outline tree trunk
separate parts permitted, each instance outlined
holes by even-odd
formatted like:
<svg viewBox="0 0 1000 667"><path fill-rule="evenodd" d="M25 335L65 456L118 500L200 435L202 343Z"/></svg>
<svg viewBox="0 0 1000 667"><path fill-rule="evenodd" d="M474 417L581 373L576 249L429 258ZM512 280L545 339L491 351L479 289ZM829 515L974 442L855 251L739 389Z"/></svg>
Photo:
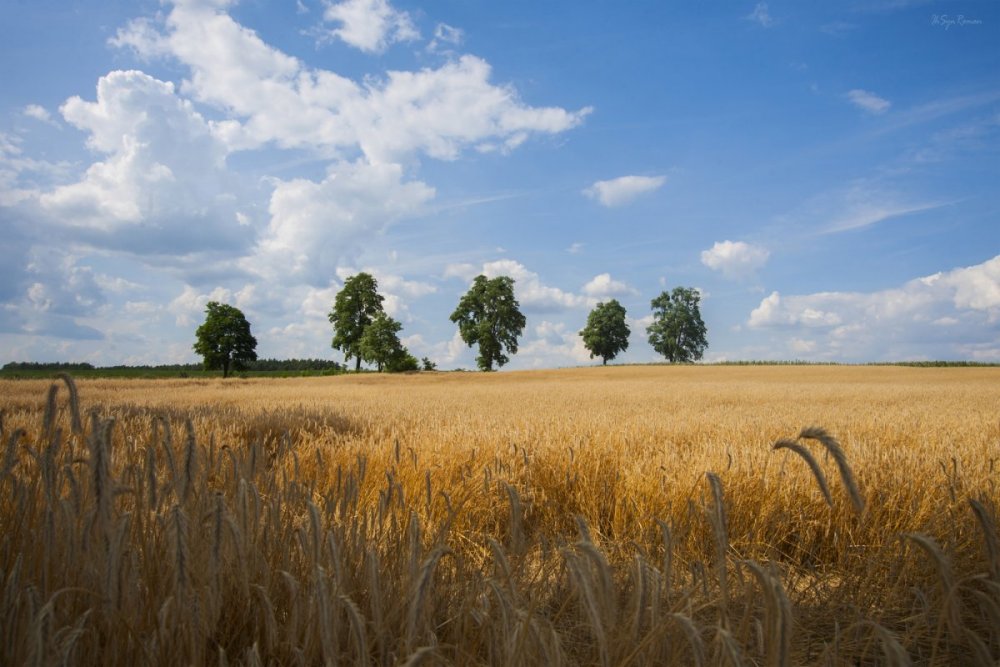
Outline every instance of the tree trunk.
<svg viewBox="0 0 1000 667"><path fill-rule="evenodd" d="M360 357L356 357L356 373L360 373L360 367L361 361Z"/></svg>
<svg viewBox="0 0 1000 667"><path fill-rule="evenodd" d="M602 365L606 366L607 364L607 357L602 357Z"/></svg>
<svg viewBox="0 0 1000 667"><path fill-rule="evenodd" d="M228 376L228 374L230 362L227 358L223 363L223 369L224 374L223 376L225 380Z"/></svg>

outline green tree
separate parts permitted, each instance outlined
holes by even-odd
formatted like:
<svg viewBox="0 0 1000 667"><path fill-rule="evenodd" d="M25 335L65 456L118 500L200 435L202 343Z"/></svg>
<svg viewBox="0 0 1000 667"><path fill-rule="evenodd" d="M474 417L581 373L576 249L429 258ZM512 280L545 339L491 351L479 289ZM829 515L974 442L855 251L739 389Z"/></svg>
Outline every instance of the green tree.
<svg viewBox="0 0 1000 667"><path fill-rule="evenodd" d="M196 341L192 348L203 357L205 370L223 369L224 378L228 376L230 369L242 370L248 364L258 359L255 350L257 342L250 332L250 325L241 311L233 306L212 301L206 305L206 321L196 329Z"/></svg>
<svg viewBox="0 0 1000 667"><path fill-rule="evenodd" d="M520 311L514 292L514 279L506 276L489 279L479 274L450 317L451 321L458 324L461 337L469 347L479 344L478 367L484 371L492 371L494 362L499 367L508 362L509 358L505 353L517 354L517 339L521 334L526 323L525 317Z"/></svg>
<svg viewBox="0 0 1000 667"><path fill-rule="evenodd" d="M603 365L628 348L630 331L626 321L626 310L617 300L613 299L605 303L599 303L589 314L586 326L579 334L583 339L584 345L590 352L591 359L597 356L602 358Z"/></svg>
<svg viewBox="0 0 1000 667"><path fill-rule="evenodd" d="M649 342L654 349L673 363L688 363L701 359L704 351L708 347L706 327L700 315L700 293L694 288L677 287L670 293L665 291L651 302L653 310L654 322L646 329Z"/></svg>
<svg viewBox="0 0 1000 667"><path fill-rule="evenodd" d="M415 371L420 370L419 361L403 347L400 353L390 359L385 368L389 372L393 373Z"/></svg>
<svg viewBox="0 0 1000 667"><path fill-rule="evenodd" d="M365 330L377 315L384 312L382 303L384 299L377 291L377 281L372 275L363 272L347 278L342 289L336 294L334 306L328 316L329 321L333 324L334 334L331 346L345 353L345 360L349 361L353 357L356 361L356 371L360 371L362 356L360 346Z"/></svg>
<svg viewBox="0 0 1000 667"><path fill-rule="evenodd" d="M402 327L400 323L381 311L374 318L370 324L366 326L359 342L359 348L360 358L369 363L374 363L379 373L385 368L392 365L394 361L400 362L408 353L398 338L398 333Z"/></svg>
<svg viewBox="0 0 1000 667"><path fill-rule="evenodd" d="M436 370L436 363L431 360L426 356L421 359L422 369L424 371L432 371Z"/></svg>

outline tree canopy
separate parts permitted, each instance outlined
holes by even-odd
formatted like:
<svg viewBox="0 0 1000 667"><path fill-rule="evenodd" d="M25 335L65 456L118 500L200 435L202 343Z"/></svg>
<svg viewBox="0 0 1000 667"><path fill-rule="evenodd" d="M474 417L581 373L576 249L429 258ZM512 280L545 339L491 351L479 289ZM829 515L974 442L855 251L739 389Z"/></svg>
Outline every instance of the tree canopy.
<svg viewBox="0 0 1000 667"><path fill-rule="evenodd" d="M359 344L360 357L366 362L375 364L378 371L385 369L392 370L409 354L398 338L398 333L403 326L391 317L382 312L375 316L373 320L365 329Z"/></svg>
<svg viewBox="0 0 1000 667"><path fill-rule="evenodd" d="M250 330L250 324L239 309L229 305L211 301L206 306L206 321L196 329L196 341L192 348L204 358L204 366L207 370L222 369L224 377L228 377L230 369L242 370L246 365L258 359L255 350L257 342Z"/></svg>
<svg viewBox="0 0 1000 667"><path fill-rule="evenodd" d="M334 332L331 346L342 351L347 362L353 357L356 361L356 371L360 371L360 365L362 360L361 341L366 329L383 310L382 303L384 299L377 291L378 286L375 278L368 273L362 272L346 279L343 288L336 294L334 306L328 316L329 321L333 324Z"/></svg>
<svg viewBox="0 0 1000 667"><path fill-rule="evenodd" d="M665 291L651 301L654 321L647 329L649 344L672 363L688 363L701 359L704 351L708 347L707 330L700 313L700 293L694 288L676 287L669 293Z"/></svg>
<svg viewBox="0 0 1000 667"><path fill-rule="evenodd" d="M514 295L514 279L507 276L501 276L491 279L478 275L469 290L461 299L456 309L449 318L458 325L461 337L469 347L479 344L479 354L476 361L482 371L491 371L495 363L499 368L510 360L506 353L517 354L518 340L527 322Z"/></svg>
<svg viewBox="0 0 1000 667"><path fill-rule="evenodd" d="M604 365L619 354L628 349L630 330L626 322L626 310L615 298L605 303L599 303L589 314L586 326L579 334L583 339L584 346L590 351L590 358L601 357Z"/></svg>

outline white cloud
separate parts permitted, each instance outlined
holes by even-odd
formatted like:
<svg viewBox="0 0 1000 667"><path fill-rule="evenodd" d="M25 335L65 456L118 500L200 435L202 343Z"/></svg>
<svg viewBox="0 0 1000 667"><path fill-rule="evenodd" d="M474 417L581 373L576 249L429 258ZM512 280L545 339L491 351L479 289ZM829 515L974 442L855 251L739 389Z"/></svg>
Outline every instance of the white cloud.
<svg viewBox="0 0 1000 667"><path fill-rule="evenodd" d="M482 274L489 278L505 275L515 279L515 295L526 312L552 312L587 305L587 298L560 289L542 284L539 275L529 270L522 264L514 260L507 259L484 263Z"/></svg>
<svg viewBox="0 0 1000 667"><path fill-rule="evenodd" d="M768 4L764 2L758 2L750 14L745 17L746 19L754 22L765 28L770 27L775 23L769 12Z"/></svg>
<svg viewBox="0 0 1000 667"><path fill-rule="evenodd" d="M802 339L800 338L792 338L789 344L789 350L796 354L806 354L814 352L817 346L816 342Z"/></svg>
<svg viewBox="0 0 1000 667"><path fill-rule="evenodd" d="M583 292L588 296L594 299L601 299L636 294L635 290L623 282L612 279L609 273L604 273L596 276L583 286Z"/></svg>
<svg viewBox="0 0 1000 667"><path fill-rule="evenodd" d="M218 287L208 294L201 294L196 288L186 285L181 293L168 304L167 310L176 317L176 326L190 326L196 318L197 313L203 311L208 301L228 302L231 296L231 291Z"/></svg>
<svg viewBox="0 0 1000 667"><path fill-rule="evenodd" d="M172 85L137 71L114 71L99 79L96 101L90 102L73 96L60 108L66 121L88 133L87 146L107 157L91 164L79 180L37 195L42 210L60 227L78 230L78 237L93 245L126 249L139 253L174 254L231 249L249 244L250 232L238 224L235 210L238 184L229 174L225 166L226 148L213 136L206 121L186 101L176 96Z"/></svg>
<svg viewBox="0 0 1000 667"><path fill-rule="evenodd" d="M401 166L394 164L373 165L360 162L331 165L325 179L319 182L303 179L276 182L269 206L270 220L253 256L246 261L246 267L265 275L299 279L314 285L325 285L335 273L338 264L356 254L360 241L371 238L399 219L417 214L434 195L434 189L419 181L404 182Z"/></svg>
<svg viewBox="0 0 1000 667"><path fill-rule="evenodd" d="M37 104L29 104L23 108L22 113L26 116L47 124L56 125L56 124L48 110Z"/></svg>
<svg viewBox="0 0 1000 667"><path fill-rule="evenodd" d="M859 108L869 113L876 114L882 114L889 110L891 106L891 102L871 92L860 89L853 89L846 94L849 101Z"/></svg>
<svg viewBox="0 0 1000 667"><path fill-rule="evenodd" d="M544 367L576 365L590 361L590 355L577 331L568 329L565 323L559 322L544 321L534 327L534 337L528 339L519 346L517 357L518 365L539 368Z"/></svg>
<svg viewBox="0 0 1000 667"><path fill-rule="evenodd" d="M939 343L954 356L970 345L979 345L991 350L1000 346L1000 255L981 264L951 270L912 280L897 288L872 292L825 292L805 295L783 296L776 292L763 299L750 315L748 325L755 329L791 329L799 334L792 339L793 351L814 352L820 357L846 359L907 358L908 350L916 350L930 342Z"/></svg>
<svg viewBox="0 0 1000 667"><path fill-rule="evenodd" d="M467 282L470 282L481 272L476 266L470 263L453 263L446 266L443 275L444 278L458 278Z"/></svg>
<svg viewBox="0 0 1000 667"><path fill-rule="evenodd" d="M866 228L885 221L947 206L957 202L940 200L936 201L887 188L877 181L861 179L841 188L829 191L813 197L798 209L780 218L785 223L800 228L804 226L813 229L815 234L824 235Z"/></svg>
<svg viewBox="0 0 1000 667"><path fill-rule="evenodd" d="M392 70L383 77L368 77L361 84L330 71L313 69L263 42L258 35L219 10L195 4L176 3L165 20L163 33L156 30L149 21L133 21L112 40L114 45L132 48L143 57L173 56L192 71L181 89L195 99L225 111L231 118L213 124L213 129L231 148L245 149L272 143L285 148L300 148L352 157L358 148L372 162L397 162L418 151L439 159L456 159L463 149L496 143L510 150L533 134L557 134L579 125L591 108L570 112L557 107L533 107L523 104L513 87L490 84L491 68L485 60L467 55L449 61L436 69L428 68L413 72Z"/></svg>
<svg viewBox="0 0 1000 667"><path fill-rule="evenodd" d="M829 220L820 232L828 234L864 228L887 220L945 206L953 202L915 201L909 197L866 187L862 185L856 185L837 196L838 201L832 202L829 208L839 209Z"/></svg>
<svg viewBox="0 0 1000 667"><path fill-rule="evenodd" d="M663 186L666 180L665 176L648 177L644 176L628 175L605 181L599 181L582 191L585 195L600 202L603 206L610 207L620 206L630 202L642 195L656 190Z"/></svg>
<svg viewBox="0 0 1000 667"><path fill-rule="evenodd" d="M418 40L420 35L407 12L398 11L391 7L387 0L344 0L340 2L328 4L324 13L324 20L339 23L340 27L330 31L331 35L360 50L370 53L381 53L392 43Z"/></svg>
<svg viewBox="0 0 1000 667"><path fill-rule="evenodd" d="M435 29L433 40L427 45L427 50L431 52L444 53L449 52L448 46L456 47L460 45L464 38L464 32L460 29L444 23L438 23Z"/></svg>
<svg viewBox="0 0 1000 667"><path fill-rule="evenodd" d="M764 247L745 243L741 241L735 242L728 241L716 242L711 249L701 251L701 262L710 269L721 272L725 277L732 279L740 279L750 277L765 265L770 255L769 251Z"/></svg>
<svg viewBox="0 0 1000 667"><path fill-rule="evenodd" d="M584 249L584 244L579 242L573 242L565 251L570 254L579 254Z"/></svg>

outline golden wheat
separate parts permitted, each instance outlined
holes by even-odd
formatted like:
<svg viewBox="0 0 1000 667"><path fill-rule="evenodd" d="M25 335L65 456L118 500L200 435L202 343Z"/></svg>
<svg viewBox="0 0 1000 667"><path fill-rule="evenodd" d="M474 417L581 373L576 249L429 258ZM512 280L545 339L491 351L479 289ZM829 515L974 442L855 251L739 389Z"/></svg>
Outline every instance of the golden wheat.
<svg viewBox="0 0 1000 667"><path fill-rule="evenodd" d="M1000 561L997 531L1000 373L993 369L778 367L638 367L495 374L432 374L273 380L121 380L0 382L0 440L4 445L0 490L0 664L609 664L995 664L1000 656ZM844 501L826 481L838 477Z"/></svg>

